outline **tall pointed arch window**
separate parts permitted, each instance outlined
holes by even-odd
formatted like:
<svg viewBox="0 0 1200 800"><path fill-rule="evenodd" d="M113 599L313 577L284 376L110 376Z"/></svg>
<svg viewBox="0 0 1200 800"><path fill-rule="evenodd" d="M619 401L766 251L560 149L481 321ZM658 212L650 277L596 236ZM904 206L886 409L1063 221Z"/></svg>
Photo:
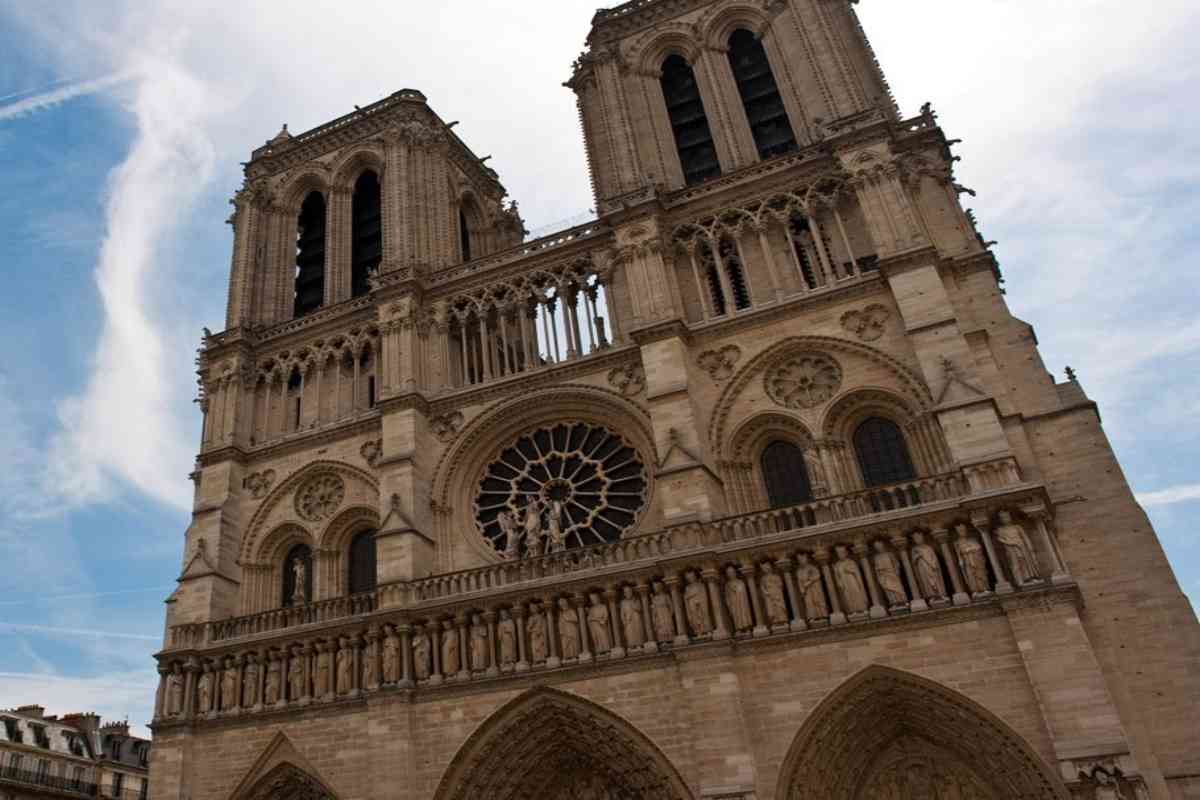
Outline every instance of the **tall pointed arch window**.
<svg viewBox="0 0 1200 800"><path fill-rule="evenodd" d="M760 466L766 487L769 503L772 508L783 508L810 502L813 498L811 483L803 453L800 448L790 442L776 439L767 445L760 458Z"/></svg>
<svg viewBox="0 0 1200 800"><path fill-rule="evenodd" d="M862 422L854 432L853 443L866 487L873 487L906 481L916 478L916 472L904 437L898 425L888 419L873 417Z"/></svg>
<svg viewBox="0 0 1200 800"><path fill-rule="evenodd" d="M377 173L367 170L356 181L352 201L352 250L351 293L353 298L365 295L370 291L368 276L376 270L382 259L382 231L381 188Z"/></svg>
<svg viewBox="0 0 1200 800"><path fill-rule="evenodd" d="M730 37L728 55L732 70L760 159L765 159L797 149L797 143L761 39L746 29L738 29Z"/></svg>
<svg viewBox="0 0 1200 800"><path fill-rule="evenodd" d="M662 67L661 84L686 185L693 185L720 175L720 169L715 146L693 69L681 55L673 54L665 60Z"/></svg>
<svg viewBox="0 0 1200 800"><path fill-rule="evenodd" d="M302 203L297 223L297 232L294 292L294 315L298 317L311 313L323 305L325 280L326 225L326 204L324 196L320 192L314 191L309 193Z"/></svg>
<svg viewBox="0 0 1200 800"><path fill-rule="evenodd" d="M297 544L289 550L282 567L282 607L305 605L313 600L313 591L312 551L307 545Z"/></svg>
<svg viewBox="0 0 1200 800"><path fill-rule="evenodd" d="M377 557L375 530L366 530L355 535L351 541L349 552L349 560L348 589L350 594L356 594L374 591L377 579L376 575Z"/></svg>
<svg viewBox="0 0 1200 800"><path fill-rule="evenodd" d="M471 243L471 233L467 217L465 211L460 207L458 214L459 221L460 249L463 263L470 261L473 257Z"/></svg>

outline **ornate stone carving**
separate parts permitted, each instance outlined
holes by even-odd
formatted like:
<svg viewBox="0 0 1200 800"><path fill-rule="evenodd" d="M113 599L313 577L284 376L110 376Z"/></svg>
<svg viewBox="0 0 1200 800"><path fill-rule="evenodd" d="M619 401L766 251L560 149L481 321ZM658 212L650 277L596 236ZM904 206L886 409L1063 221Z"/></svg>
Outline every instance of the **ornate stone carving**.
<svg viewBox="0 0 1200 800"><path fill-rule="evenodd" d="M696 572L692 571L686 574L686 586L684 592L684 601L688 624L695 636L703 636L712 632L714 627L705 586Z"/></svg>
<svg viewBox="0 0 1200 800"><path fill-rule="evenodd" d="M861 310L853 310L845 313L841 318L841 326L848 332L853 334L863 341L875 341L881 338L885 331L885 324L891 315L888 308L880 304L871 304Z"/></svg>
<svg viewBox="0 0 1200 800"><path fill-rule="evenodd" d="M455 438L461 429L464 422L464 416L461 412L455 411L434 417L430 421L430 429L438 440L444 443L449 443Z"/></svg>
<svg viewBox="0 0 1200 800"><path fill-rule="evenodd" d="M472 617L472 623L470 629L470 653L471 669L475 671L485 670L490 666L489 651L489 637L488 628L480 614L476 613Z"/></svg>
<svg viewBox="0 0 1200 800"><path fill-rule="evenodd" d="M767 393L775 402L784 407L798 409L815 407L827 401L836 393L842 382L842 370L839 364L829 356L815 353L805 353L788 358L766 372L765 385Z"/></svg>
<svg viewBox="0 0 1200 800"><path fill-rule="evenodd" d="M626 646L631 649L642 647L646 641L645 626L642 616L641 602L634 595L634 587L627 585L622 588L622 597L619 607L621 622Z"/></svg>
<svg viewBox="0 0 1200 800"><path fill-rule="evenodd" d="M788 617L784 583L783 579L774 569L770 562L764 562L761 566L761 576L759 581L764 600L765 610L768 622L771 626L788 624Z"/></svg>
<svg viewBox="0 0 1200 800"><path fill-rule="evenodd" d="M957 538L955 544L963 577L971 594L976 596L990 592L987 558L983 547L978 540L971 536L965 523L956 525Z"/></svg>
<svg viewBox="0 0 1200 800"><path fill-rule="evenodd" d="M867 612L870 604L868 596L858 564L849 556L847 547L838 544L835 549L838 558L833 567L847 614L862 614Z"/></svg>
<svg viewBox="0 0 1200 800"><path fill-rule="evenodd" d="M412 645L414 665L414 671L416 679L421 681L428 680L431 676L431 669L430 658L432 650L432 645L430 637L423 626L417 626L412 641Z"/></svg>
<svg viewBox="0 0 1200 800"><path fill-rule="evenodd" d="M810 561L808 554L802 552L797 555L799 565L797 571L798 589L803 598L807 620L813 622L827 619L830 614L828 603L822 583L821 569Z"/></svg>
<svg viewBox="0 0 1200 800"><path fill-rule="evenodd" d="M729 609L735 631L744 632L753 629L753 618L748 589L745 582L738 574L736 567L730 566L726 568L725 597L726 603Z"/></svg>
<svg viewBox="0 0 1200 800"><path fill-rule="evenodd" d="M517 661L517 634L516 625L508 609L501 609L500 618L497 628L497 635L499 647L499 658L501 667L511 667Z"/></svg>
<svg viewBox="0 0 1200 800"><path fill-rule="evenodd" d="M251 474L246 477L244 485L250 492L253 499L261 499L267 495L276 478L276 473L271 468L260 472L256 472Z"/></svg>
<svg viewBox="0 0 1200 800"><path fill-rule="evenodd" d="M608 382L622 394L628 396L638 395L645 388L645 374L643 368L639 365L630 363L620 367L613 368L608 374Z"/></svg>
<svg viewBox="0 0 1200 800"><path fill-rule="evenodd" d="M376 466L382 454L382 444L381 440L372 440L363 444L360 450L360 454L366 463L372 467Z"/></svg>
<svg viewBox="0 0 1200 800"><path fill-rule="evenodd" d="M1017 585L1023 586L1041 579L1035 554L1023 527L1014 523L1011 514L1003 510L999 514L999 524L995 530L995 539L1004 550L1012 576Z"/></svg>
<svg viewBox="0 0 1200 800"><path fill-rule="evenodd" d="M670 642L676 637L676 631L671 599L666 593L664 585L660 582L655 582L653 590L652 607L653 627L655 638L658 642Z"/></svg>
<svg viewBox="0 0 1200 800"><path fill-rule="evenodd" d="M875 553L873 557L874 569L878 583L886 598L889 606L894 607L906 605L908 600L900 575L899 566L895 557L887 548L886 542L877 539L874 543Z"/></svg>
<svg viewBox="0 0 1200 800"><path fill-rule="evenodd" d="M444 631L441 640L442 673L446 676L451 676L461 671L459 636L453 622L448 620L443 625Z"/></svg>
<svg viewBox="0 0 1200 800"><path fill-rule="evenodd" d="M924 535L920 532L913 533L912 562L917 581L925 598L934 600L943 599L947 596L945 584L936 552L932 546L925 542Z"/></svg>
<svg viewBox="0 0 1200 800"><path fill-rule="evenodd" d="M560 635L561 655L563 659L571 659L578 658L581 652L579 619L576 611L571 605L568 599L564 597L558 600L558 626Z"/></svg>
<svg viewBox="0 0 1200 800"><path fill-rule="evenodd" d="M316 476L300 487L296 493L295 507L299 517L312 522L319 522L332 516L344 500L345 494L345 483L340 476L330 473L324 473Z"/></svg>
<svg viewBox="0 0 1200 800"><path fill-rule="evenodd" d="M730 344L717 349L702 352L697 359L697 363L700 368L706 371L715 382L720 382L732 376L736 363L740 360L742 353L740 346Z"/></svg>

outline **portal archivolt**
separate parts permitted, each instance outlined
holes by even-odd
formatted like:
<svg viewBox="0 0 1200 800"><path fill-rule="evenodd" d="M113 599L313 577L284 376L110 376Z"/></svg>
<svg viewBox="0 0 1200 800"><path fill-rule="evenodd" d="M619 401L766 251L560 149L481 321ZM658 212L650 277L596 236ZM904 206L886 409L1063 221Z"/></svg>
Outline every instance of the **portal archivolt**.
<svg viewBox="0 0 1200 800"><path fill-rule="evenodd" d="M649 740L621 718L585 700L555 690L537 689L515 700L495 714L467 741L443 778L435 800L691 800L691 796L672 766Z"/></svg>

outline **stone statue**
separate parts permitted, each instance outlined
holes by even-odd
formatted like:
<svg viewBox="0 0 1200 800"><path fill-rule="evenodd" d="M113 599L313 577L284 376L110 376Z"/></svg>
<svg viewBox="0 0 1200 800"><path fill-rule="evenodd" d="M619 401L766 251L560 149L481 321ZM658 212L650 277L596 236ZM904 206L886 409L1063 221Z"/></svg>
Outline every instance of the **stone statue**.
<svg viewBox="0 0 1200 800"><path fill-rule="evenodd" d="M225 662L225 667L221 676L221 710L229 710L238 706L237 687L238 670L233 658L229 657Z"/></svg>
<svg viewBox="0 0 1200 800"><path fill-rule="evenodd" d="M875 540L874 545L875 553L873 557L873 561L876 577L889 605L893 607L903 605L909 601L899 574L899 570L896 558L887 548L886 543L882 540Z"/></svg>
<svg viewBox="0 0 1200 800"><path fill-rule="evenodd" d="M398 638L391 634L386 634L383 639L382 654L382 665L383 681L390 684L398 682L401 678L401 665L400 644Z"/></svg>
<svg viewBox="0 0 1200 800"><path fill-rule="evenodd" d="M548 657L547 625L545 617L537 604L532 604L528 622L531 660L535 663L544 662Z"/></svg>
<svg viewBox="0 0 1200 800"><path fill-rule="evenodd" d="M563 552L566 548L566 535L562 527L564 510L562 501L556 499L551 502L548 509L547 525L548 529L549 552Z"/></svg>
<svg viewBox="0 0 1200 800"><path fill-rule="evenodd" d="M838 559L834 565L834 572L841 590L845 606L845 611L849 614L866 613L869 607L869 601L858 565L849 555L845 545L836 545L835 550Z"/></svg>
<svg viewBox="0 0 1200 800"><path fill-rule="evenodd" d="M623 595L619 608L620 617L627 647L632 648L643 647L646 641L645 626L642 616L641 606L632 586L626 585L622 591Z"/></svg>
<svg viewBox="0 0 1200 800"><path fill-rule="evenodd" d="M293 560L291 567L293 573L294 583L291 602L295 606L307 604L307 591L306 587L307 579L307 568L303 559L298 557Z"/></svg>
<svg viewBox="0 0 1200 800"><path fill-rule="evenodd" d="M167 677L167 703L166 712L168 716L174 716L182 713L184 688L184 676L181 667L177 662Z"/></svg>
<svg viewBox="0 0 1200 800"><path fill-rule="evenodd" d="M542 510L540 500L536 497L532 497L525 507L523 523L527 556L534 557L542 555L543 541L541 514Z"/></svg>
<svg viewBox="0 0 1200 800"><path fill-rule="evenodd" d="M995 530L996 539L1004 549L1013 578L1017 585L1022 586L1039 579L1040 576L1035 555L1023 527L1014 523L1011 514L1002 510L999 514L1000 525Z"/></svg>
<svg viewBox="0 0 1200 800"><path fill-rule="evenodd" d="M928 599L938 599L947 597L945 584L942 574L939 559L933 547L926 543L923 532L915 532L912 537L913 544L912 553L913 569L923 595Z"/></svg>
<svg viewBox="0 0 1200 800"><path fill-rule="evenodd" d="M377 685L378 675L378 668L376 657L380 645L376 638L369 636L365 639L361 654L361 673L359 677L359 687L364 690Z"/></svg>
<svg viewBox="0 0 1200 800"><path fill-rule="evenodd" d="M213 674L206 668L199 679L198 686L198 709L199 713L208 713L212 708L212 690Z"/></svg>
<svg viewBox="0 0 1200 800"><path fill-rule="evenodd" d="M581 653L579 622L578 615L571 605L567 598L563 597L558 600L559 613L558 617L561 648L562 659L577 658Z"/></svg>
<svg viewBox="0 0 1200 800"><path fill-rule="evenodd" d="M333 675L332 653L327 649L322 647L317 656L315 691L317 697L324 697L332 693L333 687L332 681Z"/></svg>
<svg viewBox="0 0 1200 800"><path fill-rule="evenodd" d="M452 621L447 621L443 624L444 632L441 643L442 669L444 676L451 676L461 671L460 654L460 646L458 633Z"/></svg>
<svg viewBox="0 0 1200 800"><path fill-rule="evenodd" d="M353 650L344 642L337 654L336 664L337 670L337 677L336 694L342 694L349 692L353 687L353 679L354 665Z"/></svg>
<svg viewBox="0 0 1200 800"><path fill-rule="evenodd" d="M471 669L476 670L485 670L490 666L488 653L489 641L488 626L484 623L480 614L476 613L472 618L472 623L470 631L471 649Z"/></svg>
<svg viewBox="0 0 1200 800"><path fill-rule="evenodd" d="M706 589L699 575L694 571L689 571L686 575L687 585L684 592L684 601L688 621L694 634L700 636L711 633L713 629L713 624L708 601Z"/></svg>
<svg viewBox="0 0 1200 800"><path fill-rule="evenodd" d="M610 629L610 615L606 603L595 593L591 593L589 597L590 603L587 614L588 625L594 652L598 654L608 652L612 649L613 644Z"/></svg>
<svg viewBox="0 0 1200 800"><path fill-rule="evenodd" d="M412 643L415 675L417 680L428 680L431 675L431 639L424 627L418 625Z"/></svg>
<svg viewBox="0 0 1200 800"><path fill-rule="evenodd" d="M676 634L674 617L671 598L667 595L664 585L660 582L654 582L652 601L652 618L653 629L657 642L671 642Z"/></svg>
<svg viewBox="0 0 1200 800"><path fill-rule="evenodd" d="M498 624L499 654L501 666L510 666L514 664L517 658L516 625L508 609L502 609L500 613L500 620Z"/></svg>
<svg viewBox="0 0 1200 800"><path fill-rule="evenodd" d="M820 568L810 561L808 554L799 552L798 557L799 566L797 572L798 587L804 601L806 617L810 621L827 619L830 614L828 603L823 587Z"/></svg>
<svg viewBox="0 0 1200 800"><path fill-rule="evenodd" d="M245 668L243 679L243 701L242 705L246 707L254 707L258 702L258 695L260 668L257 661L254 656L249 656Z"/></svg>
<svg viewBox="0 0 1200 800"><path fill-rule="evenodd" d="M521 532L513 516L507 508L499 512L497 516L497 522L504 536L505 546L504 557L511 560L519 559L520 549Z"/></svg>
<svg viewBox="0 0 1200 800"><path fill-rule="evenodd" d="M272 659L268 665L265 686L265 695L264 700L266 704L273 705L279 702L281 698L282 683L281 668L280 661Z"/></svg>
<svg viewBox="0 0 1200 800"><path fill-rule="evenodd" d="M1128 796L1122 789L1117 779L1103 768L1097 767L1092 771L1091 780L1095 785L1094 794L1095 800L1129 800Z"/></svg>
<svg viewBox="0 0 1200 800"><path fill-rule="evenodd" d="M971 594L980 594L990 591L986 554L980 542L970 535L965 524L956 525L957 538L955 545L959 558L964 580Z"/></svg>
<svg viewBox="0 0 1200 800"><path fill-rule="evenodd" d="M294 701L300 699L305 695L304 686L304 669L303 660L308 656L300 655L293 655L290 661L288 669L288 685L289 699Z"/></svg>
<svg viewBox="0 0 1200 800"><path fill-rule="evenodd" d="M736 567L731 565L726 568L725 599L731 615L734 629L739 632L752 629L754 624L748 589L745 582L739 575Z"/></svg>
<svg viewBox="0 0 1200 800"><path fill-rule="evenodd" d="M773 570L773 565L769 562L764 562L761 566L762 574L760 580L760 585L765 603L765 614L770 625L787 624L788 616L783 578Z"/></svg>

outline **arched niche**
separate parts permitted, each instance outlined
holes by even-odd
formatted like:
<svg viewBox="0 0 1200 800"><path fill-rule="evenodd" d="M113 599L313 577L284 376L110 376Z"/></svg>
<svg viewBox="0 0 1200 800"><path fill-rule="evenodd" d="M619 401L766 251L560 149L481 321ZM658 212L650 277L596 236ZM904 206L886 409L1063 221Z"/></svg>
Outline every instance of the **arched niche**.
<svg viewBox="0 0 1200 800"><path fill-rule="evenodd" d="M293 764L285 762L277 765L245 790L236 794L232 800L336 800L336 796L318 779Z"/></svg>
<svg viewBox="0 0 1200 800"><path fill-rule="evenodd" d="M831 693L809 716L796 736L784 761L775 797L779 800L925 800L929 798L950 797L963 800L1068 800L1069 796L1060 779L1017 732L981 705L938 683L891 668L872 665Z"/></svg>
<svg viewBox="0 0 1200 800"><path fill-rule="evenodd" d="M435 800L575 800L580 797L649 800L693 800L681 777L657 746L627 721L590 701L554 689L536 688L514 700L496 712L465 742L445 773L434 796Z"/></svg>

